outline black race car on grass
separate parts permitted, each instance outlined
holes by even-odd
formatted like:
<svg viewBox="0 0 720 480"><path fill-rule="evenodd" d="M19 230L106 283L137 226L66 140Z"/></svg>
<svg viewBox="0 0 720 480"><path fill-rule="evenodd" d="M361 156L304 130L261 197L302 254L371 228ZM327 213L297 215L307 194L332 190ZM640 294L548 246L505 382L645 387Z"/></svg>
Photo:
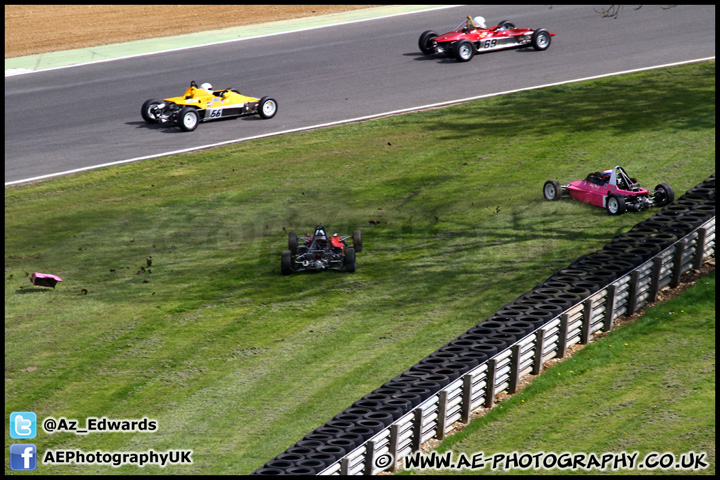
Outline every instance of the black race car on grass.
<svg viewBox="0 0 720 480"><path fill-rule="evenodd" d="M356 269L356 263L355 254L362 251L362 239L360 230L355 230L352 236L342 237L336 233L331 236L328 236L323 225L318 223L313 234L305 234L304 238L299 239L295 231L288 234L288 250L284 250L281 255L281 271L283 275L289 275L295 272L333 270L343 270L352 274ZM347 242L351 239L352 243Z"/></svg>

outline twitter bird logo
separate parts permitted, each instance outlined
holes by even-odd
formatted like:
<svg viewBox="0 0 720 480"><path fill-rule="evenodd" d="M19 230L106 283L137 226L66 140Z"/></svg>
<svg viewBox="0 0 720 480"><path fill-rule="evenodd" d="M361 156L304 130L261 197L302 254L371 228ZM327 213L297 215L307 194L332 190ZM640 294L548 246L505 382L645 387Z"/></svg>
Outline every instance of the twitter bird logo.
<svg viewBox="0 0 720 480"><path fill-rule="evenodd" d="M35 412L12 412L10 416L10 434L11 438L22 439L31 439L36 437L36 432L37 420Z"/></svg>

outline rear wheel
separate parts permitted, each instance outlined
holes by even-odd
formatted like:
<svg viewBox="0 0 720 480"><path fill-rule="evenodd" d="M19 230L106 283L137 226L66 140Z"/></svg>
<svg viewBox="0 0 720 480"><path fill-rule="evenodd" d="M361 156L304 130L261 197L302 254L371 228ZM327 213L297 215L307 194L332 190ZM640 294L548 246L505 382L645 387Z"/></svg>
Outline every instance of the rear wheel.
<svg viewBox="0 0 720 480"><path fill-rule="evenodd" d="M278 107L277 102L275 99L266 96L261 98L259 103L258 110L259 115L264 119L269 119L274 117L277 112Z"/></svg>
<svg viewBox="0 0 720 480"><path fill-rule="evenodd" d="M533 34L531 38L531 44L535 50L541 51L546 49L550 46L551 40L551 35L547 30L543 29L537 29Z"/></svg>
<svg viewBox="0 0 720 480"><path fill-rule="evenodd" d="M435 49L432 42L433 39L439 35L436 32L429 30L422 33L418 41L418 45L423 54L428 55L435 53Z"/></svg>
<svg viewBox="0 0 720 480"><path fill-rule="evenodd" d="M195 108L189 107L183 107L178 116L177 122L179 127L184 131L193 131L197 128L199 121L199 117L197 112Z"/></svg>
<svg viewBox="0 0 720 480"><path fill-rule="evenodd" d="M145 101L141 109L141 114L143 119L148 123L158 123L160 120L157 115L156 108L159 105L163 103L160 100L150 99Z"/></svg>
<svg viewBox="0 0 720 480"><path fill-rule="evenodd" d="M357 253L362 252L362 240L361 231L356 229L353 233L353 247Z"/></svg>
<svg viewBox="0 0 720 480"><path fill-rule="evenodd" d="M343 261L345 271L351 273L355 272L356 268L355 250L351 247L345 247L345 251Z"/></svg>
<svg viewBox="0 0 720 480"><path fill-rule="evenodd" d="M472 59L474 55L475 50L471 42L467 40L462 40L457 43L455 50L455 57L458 61L462 62L466 62Z"/></svg>
<svg viewBox="0 0 720 480"><path fill-rule="evenodd" d="M561 189L559 182L554 180L550 180L545 183L543 189L543 193L546 200L552 201L560 199Z"/></svg>
<svg viewBox="0 0 720 480"><path fill-rule="evenodd" d="M626 211L625 199L621 196L615 195L610 195L607 199L606 207L609 214L612 215L620 215Z"/></svg>
<svg viewBox="0 0 720 480"><path fill-rule="evenodd" d="M288 246L290 251L293 255L297 254L298 248L298 238L296 233L295 232L291 232L288 236Z"/></svg>
<svg viewBox="0 0 720 480"><path fill-rule="evenodd" d="M290 275L292 272L292 255L290 250L284 250L281 255L281 271L282 275Z"/></svg>
<svg viewBox="0 0 720 480"><path fill-rule="evenodd" d="M674 192L671 186L665 183L655 186L654 203L657 206L662 206L670 204L674 201Z"/></svg>

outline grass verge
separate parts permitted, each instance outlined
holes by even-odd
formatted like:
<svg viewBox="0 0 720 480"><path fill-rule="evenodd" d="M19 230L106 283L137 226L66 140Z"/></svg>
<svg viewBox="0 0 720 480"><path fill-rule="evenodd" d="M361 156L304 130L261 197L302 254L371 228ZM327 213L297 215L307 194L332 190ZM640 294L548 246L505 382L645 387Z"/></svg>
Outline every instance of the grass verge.
<svg viewBox="0 0 720 480"><path fill-rule="evenodd" d="M241 474L253 471L347 406L491 314L579 256L594 250L654 212L647 211L610 218L602 209L573 202L544 202L540 191L545 180L569 181L620 163L647 187L666 181L680 194L715 171L715 63L708 62L508 95L437 110L261 140L211 150L98 170L5 190L5 422L12 411L31 410L43 417L157 418L158 432L115 435L44 434L35 439L39 452L58 447L108 451L194 449L192 467L41 466L37 474L136 473ZM355 274L280 275L280 251L286 248L288 231L304 233L320 222L343 235L361 228L364 246ZM56 274L65 279L54 291L31 286L27 276L35 271Z"/></svg>

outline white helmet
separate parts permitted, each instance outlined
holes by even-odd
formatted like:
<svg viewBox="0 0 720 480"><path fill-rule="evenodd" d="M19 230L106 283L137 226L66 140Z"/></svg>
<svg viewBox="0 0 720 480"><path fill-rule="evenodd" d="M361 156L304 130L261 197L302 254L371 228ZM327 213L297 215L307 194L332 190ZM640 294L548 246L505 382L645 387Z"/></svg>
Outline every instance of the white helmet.
<svg viewBox="0 0 720 480"><path fill-rule="evenodd" d="M212 93L212 86L210 83L206 82L207 83L204 83L199 87L207 91Z"/></svg>
<svg viewBox="0 0 720 480"><path fill-rule="evenodd" d="M478 28L485 29L486 27L485 21L484 17L480 16L476 16L473 20L474 25Z"/></svg>

